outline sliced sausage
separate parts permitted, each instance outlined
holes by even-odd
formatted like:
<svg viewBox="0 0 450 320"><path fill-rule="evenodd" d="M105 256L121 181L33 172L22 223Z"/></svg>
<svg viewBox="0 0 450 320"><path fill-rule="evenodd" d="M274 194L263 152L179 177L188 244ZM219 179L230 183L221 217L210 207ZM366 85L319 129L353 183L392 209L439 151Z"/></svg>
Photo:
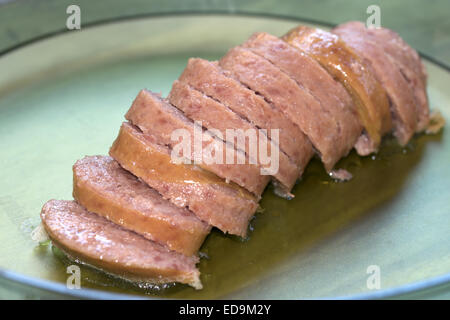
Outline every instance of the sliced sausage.
<svg viewBox="0 0 450 320"><path fill-rule="evenodd" d="M384 52L380 47L370 42L365 40L360 32L354 32L340 31L336 29L333 31L355 52L367 62L376 77L388 94L391 103L390 108L392 115L394 134L401 145L405 145L409 141L416 130L417 126L417 121L415 100L410 87L400 72L396 65Z"/></svg>
<svg viewBox="0 0 450 320"><path fill-rule="evenodd" d="M381 48L385 55L392 59L393 63L399 70L401 74L406 80L413 92L416 104L416 110L417 126L416 131L423 131L429 123L429 110L428 99L426 91L426 80L427 76L423 65L419 56L416 51L404 42L397 33L385 28L379 28L367 29L363 23L357 21L353 21L338 26L332 31L341 34L348 33L349 37L355 36L358 37L362 36L366 42L371 42Z"/></svg>
<svg viewBox="0 0 450 320"><path fill-rule="evenodd" d="M223 139L230 143L244 152L247 152L249 159L258 164L262 168L271 168L276 172L269 174L276 179L283 188L279 193L283 192L289 194L296 181L299 176L301 169L296 166L284 153L280 152L278 145L273 144L270 139L249 122L243 119L227 107L215 100L194 89L184 82L175 81L168 98L171 103L182 111L189 118L196 121L202 121L202 125L208 129L214 129L219 131ZM260 147L265 149L263 155L275 163L266 163L266 159L260 159ZM234 130L235 135L229 136L227 130ZM269 157L274 154L276 157Z"/></svg>
<svg viewBox="0 0 450 320"><path fill-rule="evenodd" d="M355 146L359 154L363 155L368 154L377 150L381 141L381 137L391 129L391 120L389 106L389 102L386 93L381 85L373 75L369 66L349 47L334 34L322 30L304 26L300 26L288 32L283 38L287 42L291 45L303 51L318 61L334 78L342 83L352 97L361 122L366 132L366 137L362 136Z"/></svg>
<svg viewBox="0 0 450 320"><path fill-rule="evenodd" d="M275 129L279 130L279 146L282 151L287 154L290 158L300 169L300 174L302 173L313 154L312 146L307 138L300 129L294 122L277 109L260 95L251 90L232 77L230 73L220 68L217 62L211 62L201 59L195 58L191 58L179 79L181 81L187 83L196 89L213 98L220 102L231 110L257 127L262 129L266 129L270 138L270 130Z"/></svg>
<svg viewBox="0 0 450 320"><path fill-rule="evenodd" d="M224 69L230 71L237 79L256 92L260 93L278 109L292 120L301 130L306 135L318 152L327 171L331 171L338 160L348 152L346 147L338 143L338 128L333 118L325 113L319 102L305 90L299 87L297 83L267 60L244 48L237 47L232 49L219 61L219 65Z"/></svg>
<svg viewBox="0 0 450 320"><path fill-rule="evenodd" d="M234 183L228 183L212 173L190 164L174 163L169 149L156 143L154 137L144 134L136 127L128 123L123 123L118 136L110 150L110 154L123 167L141 179L167 199L179 207L187 207L201 219L211 225L216 227L225 232L241 236L246 236L248 223L258 207L257 200L252 194Z"/></svg>
<svg viewBox="0 0 450 320"><path fill-rule="evenodd" d="M336 128L336 145L343 145L343 153L345 154L352 149L363 129L359 121L356 109L351 98L342 85L333 79L323 67L316 61L301 51L291 46L286 42L278 38L267 33L256 33L245 42L242 46L250 50L260 56L268 60L297 82L298 85L307 91L318 100L322 107L323 113L315 115L318 117L329 116L334 119Z"/></svg>
<svg viewBox="0 0 450 320"><path fill-rule="evenodd" d="M125 117L145 133L150 134L156 137L158 142L173 148L180 142L178 140L174 140L172 134L177 130L181 129L188 133L190 138L189 142L190 144L188 152L183 155L189 159L195 162L198 166L212 172L228 181L232 181L252 192L256 195L260 196L269 182L270 177L262 174L261 169L257 164L251 164L245 153L239 150L235 151L234 147L216 138L207 132L190 120L179 110L171 105L168 101L164 100L158 95L146 90L142 90L138 95L127 113ZM205 138L201 143L203 154L196 153L195 142L196 132L203 134ZM233 161L227 162L227 155L235 154ZM218 150L222 150L222 154L216 153L209 150ZM199 155L203 158L197 160Z"/></svg>
<svg viewBox="0 0 450 320"><path fill-rule="evenodd" d="M190 211L184 208L179 208L164 198L154 190L125 170L113 159L107 156L89 156L77 161L73 167L73 195L76 201L90 211L96 213L125 228L136 232L151 240L167 246L170 249L190 256L197 252L210 230L210 226L200 220Z"/></svg>

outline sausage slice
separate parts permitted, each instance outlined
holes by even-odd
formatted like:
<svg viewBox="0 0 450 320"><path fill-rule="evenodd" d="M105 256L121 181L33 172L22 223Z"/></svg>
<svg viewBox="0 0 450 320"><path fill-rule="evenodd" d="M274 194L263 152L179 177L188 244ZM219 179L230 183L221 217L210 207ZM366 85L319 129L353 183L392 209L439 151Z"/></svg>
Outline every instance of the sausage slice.
<svg viewBox="0 0 450 320"><path fill-rule="evenodd" d="M360 121L366 131L366 135L361 137L355 147L360 155L368 154L377 150L381 141L381 137L391 129L391 121L388 98L383 88L376 78L372 75L372 71L368 65L349 47L336 35L322 30L305 26L300 26L288 32L283 38L288 43L306 53L320 63L332 76L343 84L351 96L357 109Z"/></svg>
<svg viewBox="0 0 450 320"><path fill-rule="evenodd" d="M391 102L391 108L393 119L394 134L401 145L405 145L411 138L417 128L416 102L411 89L395 63L389 57L380 46L366 40L361 32L354 29L350 32L350 30L340 30L340 27L333 30L339 37L361 57L367 61L373 71L375 76L385 89Z"/></svg>
<svg viewBox="0 0 450 320"><path fill-rule="evenodd" d="M178 108L183 111L186 116L195 121L202 121L202 124L205 128L218 130L221 134L223 139L237 148L242 147L240 150L247 153L250 158L262 168L267 168L272 165L275 172L270 175L276 179L277 185L281 185L283 190L277 192L282 193L289 193L300 175L301 168L297 167L284 153L280 152L278 145L274 144L267 136L261 132L254 126L217 101L204 95L187 84L179 81L175 81L168 98L171 103ZM265 159L260 158L260 147L265 148L264 152L270 160L270 155L277 154L279 155L271 159L278 164L264 163ZM236 133L231 140L228 136L227 131L231 129ZM240 143L238 139L242 139L245 143Z"/></svg>
<svg viewBox="0 0 450 320"><path fill-rule="evenodd" d="M219 177L192 164L173 163L169 148L157 144L152 136L144 134L136 127L128 123L123 123L118 136L110 150L110 155L119 162L122 167L134 174L160 193L163 197L180 207L187 207L201 219L211 225L216 227L225 232L241 236L246 236L248 223L258 207L257 200L254 195L243 188L233 183L228 183Z"/></svg>
<svg viewBox="0 0 450 320"><path fill-rule="evenodd" d="M423 65L417 52L403 41L397 33L385 28L380 28L368 29L362 22L356 21L352 21L338 26L331 31L341 36L344 39L359 39L367 43L372 43L377 53L392 61L390 65L399 70L409 86L415 99L417 124L416 131L423 131L429 123L429 110L428 99L426 91L426 73Z"/></svg>
<svg viewBox="0 0 450 320"><path fill-rule="evenodd" d="M179 81L187 83L191 86L218 101L240 116L259 128L267 130L269 139L272 129L279 129L279 146L281 151L287 154L292 161L300 168L302 173L313 154L313 149L308 139L294 122L282 113L260 95L251 90L232 77L230 73L220 68L217 62L211 62L197 58L191 58L179 79Z"/></svg>
<svg viewBox="0 0 450 320"><path fill-rule="evenodd" d="M111 274L133 281L159 284L173 282L178 282L188 284L197 289L201 289L202 285L199 276L199 272L195 265L200 260L195 256L188 257L172 251L135 233L122 228L102 217L88 211L80 205L73 201L50 200L42 207L41 216L43 225L54 245L62 250L73 260L87 264Z"/></svg>
<svg viewBox="0 0 450 320"><path fill-rule="evenodd" d="M256 164L251 164L248 158L244 152L239 150L235 150L234 147L217 138L205 131L199 126L189 119L179 110L158 95L146 90L141 90L128 111L125 118L140 129L143 133L153 135L156 139L157 143L166 145L172 148L180 142L173 139L172 134L177 130L183 130L189 134L190 140L189 151L183 155L192 161L196 159L195 150L195 140L196 132L203 134L205 138L202 145L202 150L214 150L221 149L224 153L216 158L211 158L212 162L205 159L211 153L202 153L203 159L196 164L200 167L215 174L220 177L227 180L232 181L248 190L258 196L262 194L270 179L270 176L262 175L260 167ZM235 157L233 163L227 163L225 155L234 153Z"/></svg>
<svg viewBox="0 0 450 320"><path fill-rule="evenodd" d="M263 32L252 35L242 46L249 49L256 54L268 60L288 75L294 80L304 89L317 99L322 107L322 114L317 114L316 117L325 117L329 115L334 119L337 130L336 137L337 135L336 143L343 146L343 150L351 150L353 146L362 132L362 127L359 121L356 109L351 98L342 85L333 79L323 67L314 59L275 36Z"/></svg>
<svg viewBox="0 0 450 320"><path fill-rule="evenodd" d="M239 47L234 47L219 61L219 65L224 69L232 73L237 79L256 92L258 92L274 105L279 111L283 113L293 121L309 139L318 152L327 171L331 171L337 161L348 153L349 149L338 142L338 136L339 129L334 120L330 115L323 112L323 109L319 102L286 74L267 60L246 49Z"/></svg>
<svg viewBox="0 0 450 320"><path fill-rule="evenodd" d="M73 195L76 201L90 211L96 213L125 228L136 232L151 240L167 246L170 249L184 254L188 256L193 255L197 252L210 230L210 226L200 220L190 211L184 208L180 208L165 199L157 192L125 170L113 159L107 156L89 156L77 161L73 167Z"/></svg>

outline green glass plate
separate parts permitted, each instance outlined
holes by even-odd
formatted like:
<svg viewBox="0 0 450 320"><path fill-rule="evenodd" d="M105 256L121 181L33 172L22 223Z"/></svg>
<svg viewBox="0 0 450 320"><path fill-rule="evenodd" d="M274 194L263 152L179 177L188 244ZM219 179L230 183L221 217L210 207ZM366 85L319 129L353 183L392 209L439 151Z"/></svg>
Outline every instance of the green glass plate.
<svg viewBox="0 0 450 320"><path fill-rule="evenodd" d="M144 18L84 27L79 31L67 32L34 42L0 56L0 201L0 297L95 297L246 298L316 298L339 297L373 298L405 295L449 297L450 265L450 146L448 129L435 136L418 135L406 148L401 148L388 136L378 156L361 158L352 153L338 164L354 173L354 179L347 183L336 183L329 179L318 161L312 161L294 191L296 198L290 201L275 197L269 187L261 203L263 210L252 220L250 236L244 240L224 235L214 229L203 246L200 267L204 289L199 291L180 285L163 288L142 288L107 276L97 271L81 267L81 290L66 289L68 261L48 246L37 246L29 234L39 223L40 208L49 199L71 199L72 178L71 165L85 155L106 154L133 99L142 87L166 94L185 66L188 58L194 56L216 60L229 48L242 42L254 31L265 31L279 36L301 22L263 17L207 15ZM444 67L425 61L429 76L428 90L432 108L440 109L446 119L450 119L450 73ZM380 288L373 288L371 270L379 270Z"/></svg>

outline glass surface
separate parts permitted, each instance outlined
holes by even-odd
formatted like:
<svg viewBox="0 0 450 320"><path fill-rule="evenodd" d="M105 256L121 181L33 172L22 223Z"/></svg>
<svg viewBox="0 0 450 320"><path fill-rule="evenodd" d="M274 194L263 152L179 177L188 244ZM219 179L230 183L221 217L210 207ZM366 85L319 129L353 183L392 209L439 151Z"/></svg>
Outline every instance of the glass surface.
<svg viewBox="0 0 450 320"><path fill-rule="evenodd" d="M189 57L196 56L208 59L218 59L229 48L244 41L254 31L265 31L279 36L300 21L238 16L195 16L143 18L96 26L47 38L12 51L0 57L0 77L0 147L2 151L0 184L0 267L18 274L4 274L0 296L30 297L65 294L90 297L103 297L102 293L83 290L69 291L65 288L67 261L55 254L47 247L39 247L31 240L30 232L39 222L39 212L44 202L51 198L70 199L72 183L71 164L85 155L106 154L117 133L124 114L139 90L144 87L167 94L172 82L182 71ZM377 297L377 293L367 289L367 268L374 264L381 269L381 288L388 295L402 293L411 294L411 290L425 289L430 285L439 285L439 294L446 295L450 262L450 228L449 203L450 171L447 163L450 156L449 133L447 129L437 136L418 136L404 149L398 148L392 140L386 139L382 151L374 159L357 157L354 153L340 163L356 176L350 183L334 183L326 175L318 162L313 161L294 191L296 199L289 201L277 198L268 189L261 203L264 210L252 222L253 230L245 242L213 230L201 250L207 257L199 263L205 289L198 291L179 285L162 291L141 289L105 276L93 270L82 268L82 288L91 288L103 292L161 297L192 298L305 298L347 296L361 294ZM450 79L449 71L428 62L430 106L440 109L446 118L450 118L448 83ZM42 291L10 282L8 278L46 289ZM423 281L422 285L409 287L409 291L394 291L399 287ZM48 280L61 284L56 286L32 279Z"/></svg>

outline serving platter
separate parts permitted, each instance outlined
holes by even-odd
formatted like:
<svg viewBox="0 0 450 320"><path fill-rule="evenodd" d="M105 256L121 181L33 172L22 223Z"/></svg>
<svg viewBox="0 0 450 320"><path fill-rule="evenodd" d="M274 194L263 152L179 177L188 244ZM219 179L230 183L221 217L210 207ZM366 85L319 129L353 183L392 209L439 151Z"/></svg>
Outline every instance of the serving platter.
<svg viewBox="0 0 450 320"><path fill-rule="evenodd" d="M199 291L183 285L163 287L142 287L118 280L81 265L81 289L66 289L68 260L47 245L38 245L31 237L32 230L39 225L39 211L47 199L72 199L72 163L85 155L106 154L133 99L142 87L167 94L173 81L179 76L190 56L213 60L220 58L229 48L242 42L254 32L263 31L278 35L303 22L265 17L221 15L171 15L162 17L140 18L82 27L80 31L69 31L28 44L0 56L0 149L2 153L0 176L0 292L1 296L50 294L71 297L218 298L284 299L346 297L389 297L401 294L416 294L437 287L433 295L449 296L450 266L450 146L448 129L434 136L419 135L405 148L398 147L391 137L387 137L379 154L373 157L359 157L352 153L338 164L352 172L354 179L346 183L338 183L328 178L318 160L313 160L294 190L295 198L289 201L274 196L270 187L264 194L260 211L252 221L248 239L227 236L214 229L201 248L200 268L204 289ZM425 60L429 78L428 90L431 108L440 110L446 119L450 119L449 69ZM375 288L371 284L374 269L379 274L380 286Z"/></svg>

